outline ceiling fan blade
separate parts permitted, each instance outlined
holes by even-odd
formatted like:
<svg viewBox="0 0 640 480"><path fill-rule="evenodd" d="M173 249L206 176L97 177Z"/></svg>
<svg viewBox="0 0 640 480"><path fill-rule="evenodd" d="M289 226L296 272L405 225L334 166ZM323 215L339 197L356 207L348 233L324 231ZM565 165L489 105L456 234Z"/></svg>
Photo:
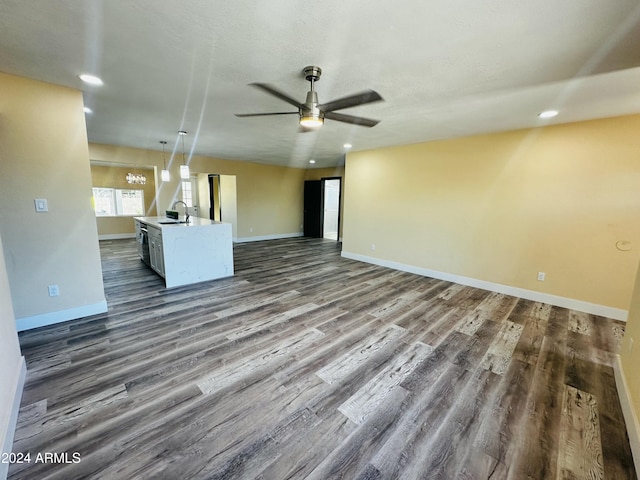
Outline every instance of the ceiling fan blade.
<svg viewBox="0 0 640 480"><path fill-rule="evenodd" d="M324 112L330 112L355 106L384 100L378 93L372 90L368 90L363 92L332 101L319 106L320 110Z"/></svg>
<svg viewBox="0 0 640 480"><path fill-rule="evenodd" d="M375 120L366 118L349 115L333 112L325 112L324 116L325 118L342 122L347 123L369 127L373 127L379 123L379 120Z"/></svg>
<svg viewBox="0 0 640 480"><path fill-rule="evenodd" d="M249 117L262 116L283 115L296 114L296 115L300 112L268 112L264 113L260 113L242 114L235 114L235 116L240 117Z"/></svg>
<svg viewBox="0 0 640 480"><path fill-rule="evenodd" d="M251 83L250 85L260 89L286 102L299 108L303 108L303 105L299 102L283 92L270 85L262 83Z"/></svg>

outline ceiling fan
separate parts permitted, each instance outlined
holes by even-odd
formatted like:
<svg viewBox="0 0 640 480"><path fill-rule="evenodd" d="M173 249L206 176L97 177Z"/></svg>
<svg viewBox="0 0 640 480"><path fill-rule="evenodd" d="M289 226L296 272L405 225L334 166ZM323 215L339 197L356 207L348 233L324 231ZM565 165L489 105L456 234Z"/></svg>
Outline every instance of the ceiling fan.
<svg viewBox="0 0 640 480"><path fill-rule="evenodd" d="M272 86L264 83L254 83L250 84L298 108L297 112L277 112L242 114L236 114L237 117L247 117L298 114L301 131L309 131L324 124L324 120L328 119L368 127L372 127L380 122L376 120L339 113L335 111L384 100L378 93L372 90L368 90L319 105L317 93L314 89L314 83L318 81L322 72L319 66L308 66L303 69L304 76L311 84L310 90L307 94L305 103L301 103Z"/></svg>

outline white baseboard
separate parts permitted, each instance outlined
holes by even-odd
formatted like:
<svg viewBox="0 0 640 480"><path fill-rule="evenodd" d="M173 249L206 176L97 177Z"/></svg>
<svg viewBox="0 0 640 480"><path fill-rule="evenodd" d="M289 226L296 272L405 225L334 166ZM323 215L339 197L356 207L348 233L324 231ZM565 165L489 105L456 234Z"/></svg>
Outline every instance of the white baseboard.
<svg viewBox="0 0 640 480"><path fill-rule="evenodd" d="M113 234L99 235L98 238L100 240L115 240L122 239L135 238L135 233L122 233L120 234Z"/></svg>
<svg viewBox="0 0 640 480"><path fill-rule="evenodd" d="M15 383L13 387L13 399L5 430L0 432L0 444L2 448L1 452L10 453L12 450L14 437L21 401L26 375L26 365L25 358L21 357ZM8 464L0 462L0 479L6 479L8 472Z"/></svg>
<svg viewBox="0 0 640 480"><path fill-rule="evenodd" d="M640 469L640 425L633 404L630 392L626 381L626 377L622 368L620 355L617 355L613 366L617 391L619 396L621 406L626 426L633 458L636 469Z"/></svg>
<svg viewBox="0 0 640 480"><path fill-rule="evenodd" d="M407 272L482 289L561 307L622 321L626 321L628 312L625 310L554 295L511 286L486 281L428 269L349 252L342 251L343 257Z"/></svg>
<svg viewBox="0 0 640 480"><path fill-rule="evenodd" d="M28 317L16 318L16 327L19 332L22 331L63 322L70 320L107 312L108 309L106 299L98 303L52 312Z"/></svg>
<svg viewBox="0 0 640 480"><path fill-rule="evenodd" d="M233 243L241 243L259 241L268 240L272 240L290 238L300 237L304 236L303 232L298 232L294 233L278 234L258 236L248 237L239 237L233 238Z"/></svg>

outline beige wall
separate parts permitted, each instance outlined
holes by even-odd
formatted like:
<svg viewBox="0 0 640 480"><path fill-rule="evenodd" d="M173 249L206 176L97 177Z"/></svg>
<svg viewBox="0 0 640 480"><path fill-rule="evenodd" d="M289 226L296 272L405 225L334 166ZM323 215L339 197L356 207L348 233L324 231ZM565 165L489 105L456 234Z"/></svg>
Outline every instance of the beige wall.
<svg viewBox="0 0 640 480"><path fill-rule="evenodd" d="M91 181L82 92L5 74L0 74L0 154L0 229L16 318L50 316L55 313L60 318L60 312L85 312L106 306L103 289L96 223L92 205ZM49 213L35 213L34 198L46 198L49 205ZM50 283L59 285L60 296L49 297L47 287Z"/></svg>
<svg viewBox="0 0 640 480"><path fill-rule="evenodd" d="M220 182L219 186L220 190L220 199L222 219L225 222L232 224L232 238L237 239L237 180L235 175L220 175Z"/></svg>
<svg viewBox="0 0 640 480"><path fill-rule="evenodd" d="M347 156L343 250L357 254L624 310L628 308L640 252L640 134L640 116L624 117L352 153ZM618 241L630 242L631 250L623 252L615 247ZM538 271L546 272L546 282L536 281Z"/></svg>
<svg viewBox="0 0 640 480"><path fill-rule="evenodd" d="M13 436L13 421L15 398L20 392L19 380L23 363L17 335L10 290L3 253L2 242L0 238L0 376L2 388L0 388L0 452L10 452L10 443ZM0 478L5 478L8 465L0 462Z"/></svg>
<svg viewBox="0 0 640 480"><path fill-rule="evenodd" d="M155 178L154 171L149 169L111 166L105 166L91 165L92 186L97 187L127 189L139 189L143 190L145 205L145 215L152 216L158 215L155 202ZM99 235L108 235L135 234L135 227L132 217L96 217L97 226ZM126 177L127 173L142 174L147 178L147 183L143 185L132 185L126 182Z"/></svg>
<svg viewBox="0 0 640 480"><path fill-rule="evenodd" d="M198 216L202 218L210 218L210 206L209 191L208 174L200 173L196 174L198 187L198 196L197 200L198 210Z"/></svg>
<svg viewBox="0 0 640 480"><path fill-rule="evenodd" d="M213 173L237 176L237 201L238 237L243 238L262 236L294 234L301 232L302 216L304 169L267 165L257 163L226 160L199 156L194 156L190 163L191 173ZM162 169L162 152L100 144L89 144L90 158L94 160L123 163L132 165L158 166L158 171ZM171 175L171 181L166 183L158 183L157 191L158 199L158 212L167 209L178 196L180 190L179 175L179 166L182 162L180 153L167 162Z"/></svg>
<svg viewBox="0 0 640 480"><path fill-rule="evenodd" d="M332 177L344 177L345 167L343 166L336 166L338 167L318 168L311 168L306 170L305 175L305 180L319 180L323 178Z"/></svg>

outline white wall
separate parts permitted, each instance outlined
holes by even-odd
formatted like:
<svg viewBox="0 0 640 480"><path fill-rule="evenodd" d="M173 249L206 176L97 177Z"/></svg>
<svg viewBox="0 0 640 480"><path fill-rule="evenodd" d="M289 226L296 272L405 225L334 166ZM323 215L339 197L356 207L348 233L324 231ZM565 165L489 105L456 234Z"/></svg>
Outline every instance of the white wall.
<svg viewBox="0 0 640 480"><path fill-rule="evenodd" d="M15 428L15 424L24 381L25 369L25 363L20 351L15 325L15 321L2 245L2 241L0 237L0 447L3 452L10 452ZM0 462L0 479L6 478L8 465Z"/></svg>
<svg viewBox="0 0 640 480"><path fill-rule="evenodd" d="M18 329L26 329L106 311L96 222L92 204L92 187L82 93L76 90L0 73L0 159L0 234L3 238L8 277ZM49 209L48 213L35 213L34 198L47 198ZM60 295L52 298L48 293L48 285L58 284Z"/></svg>

